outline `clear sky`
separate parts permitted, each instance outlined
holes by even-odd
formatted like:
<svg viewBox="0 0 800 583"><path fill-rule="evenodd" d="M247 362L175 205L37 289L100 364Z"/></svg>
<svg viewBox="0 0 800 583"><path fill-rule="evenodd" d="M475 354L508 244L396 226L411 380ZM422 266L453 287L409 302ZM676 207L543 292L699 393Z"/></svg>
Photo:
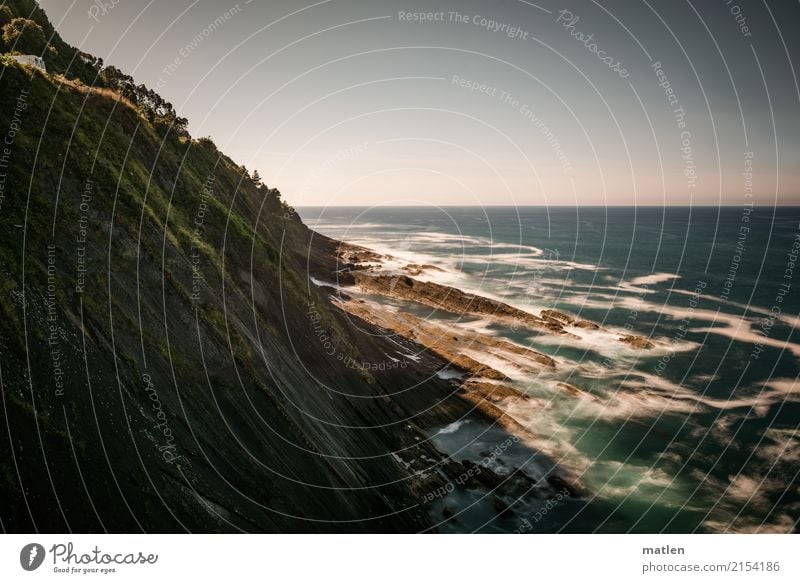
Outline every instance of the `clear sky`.
<svg viewBox="0 0 800 583"><path fill-rule="evenodd" d="M193 136L211 136L222 150L251 169L257 168L267 184L279 188L293 205L658 204L800 204L800 100L795 69L800 61L800 4L793 2L650 0L637 1L547 0L441 1L335 0L302 2L283 0L41 0L41 4L65 40L123 69L170 100L189 121Z"/></svg>

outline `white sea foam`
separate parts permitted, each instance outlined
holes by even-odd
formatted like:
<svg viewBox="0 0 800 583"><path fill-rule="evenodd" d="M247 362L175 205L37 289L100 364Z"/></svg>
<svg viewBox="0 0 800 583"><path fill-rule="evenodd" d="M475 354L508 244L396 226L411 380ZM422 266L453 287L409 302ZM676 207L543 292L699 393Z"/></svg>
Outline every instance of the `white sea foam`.
<svg viewBox="0 0 800 583"><path fill-rule="evenodd" d="M681 278L681 276L677 274L665 273L654 273L649 275L632 278L629 283L633 286L652 285Z"/></svg>
<svg viewBox="0 0 800 583"><path fill-rule="evenodd" d="M665 316L670 316L678 320L688 317L692 320L706 321L716 325L690 328L688 332L723 336L735 341L763 345L786 350L800 358L800 344L777 338L768 337L753 329L764 320L731 314L717 310L674 306L663 303L646 302L642 297L610 297L592 293L592 297L584 296L581 302L582 306L604 309L621 308L636 312L647 311ZM793 315L778 315L775 319L791 327L800 327L800 317ZM739 304L729 304L768 317L772 314L770 310ZM683 295L695 296L694 292L683 290L672 290ZM712 296L701 295L697 298L716 301L719 299ZM614 301L600 301L601 298ZM574 296L570 301L577 301Z"/></svg>
<svg viewBox="0 0 800 583"><path fill-rule="evenodd" d="M452 434L456 432L460 428L467 423L469 423L469 420L458 420L437 431L440 434Z"/></svg>
<svg viewBox="0 0 800 583"><path fill-rule="evenodd" d="M758 416L766 415L770 407L777 403L788 401L796 402L800 396L795 379L774 379L763 385L753 387L743 386L734 388L729 398L717 398L671 382L657 375L637 372L630 377L635 377L623 384L626 388L643 389L657 392L663 396L668 397L675 403L693 403L700 407L706 407L718 410L745 409L752 409L752 413Z"/></svg>
<svg viewBox="0 0 800 583"><path fill-rule="evenodd" d="M753 533L770 534L787 534L793 532L795 525L795 519L786 514L779 514L774 516L770 522L765 522L755 519L750 519L730 513L730 520L708 520L704 524L708 529L714 532L725 532L743 534Z"/></svg>
<svg viewBox="0 0 800 583"><path fill-rule="evenodd" d="M757 498L756 496L762 486L762 480L754 477L738 474L740 475L730 477L730 482L727 493L728 497L736 502L743 503L747 503Z"/></svg>
<svg viewBox="0 0 800 583"><path fill-rule="evenodd" d="M725 326L705 327L694 328L689 331L696 333L714 334L727 337L734 341L749 343L755 345L761 345L788 351L800 359L800 345L789 341L767 336L752 329L751 324L743 319L733 322L726 320ZM745 330L742 326L746 326Z"/></svg>
<svg viewBox="0 0 800 583"><path fill-rule="evenodd" d="M330 282L313 277L309 277L310 281L317 287L324 287L339 288L338 284Z"/></svg>
<svg viewBox="0 0 800 583"><path fill-rule="evenodd" d="M481 351L480 352L467 349L461 351L461 353L504 374L511 379L518 381L524 381L530 378L530 371L524 369L512 362L502 356Z"/></svg>
<svg viewBox="0 0 800 583"><path fill-rule="evenodd" d="M312 229L328 236L333 236L333 234L344 234L351 230L359 230L393 228L394 226L378 223L351 223L343 226L341 223L330 222L323 219L304 219L305 224Z"/></svg>
<svg viewBox="0 0 800 583"><path fill-rule="evenodd" d="M543 452L552 458L556 463L577 472L584 472L589 466L592 461L573 445L575 440L572 430L547 412L547 407L543 409L540 401L536 400L532 402L517 399L500 402L497 406L507 415L525 427L531 435L531 439L525 441L534 448Z"/></svg>
<svg viewBox="0 0 800 583"><path fill-rule="evenodd" d="M445 380L456 379L462 379L466 375L462 372L448 367L446 367L436 372L436 375L441 379Z"/></svg>
<svg viewBox="0 0 800 583"><path fill-rule="evenodd" d="M670 289L671 294L694 297L703 302L711 302L722 307L733 307L743 310L741 315L731 314L724 311L694 307L691 311L688 305L684 308L664 303L647 302L645 296L657 293L657 289L637 288L629 284L618 286L599 286L595 284L569 283L569 302L583 307L609 310L614 309L625 309L635 312L649 312L679 319L689 316L694 320L723 323L725 327L694 328L692 332L710 333L726 336L731 339L756 344L763 338L757 333L752 333L752 327L757 325L767 317L792 328L800 328L800 316L792 314L775 314L766 308L724 300L708 294L698 294L694 291L675 288ZM783 340L775 340L764 343L776 347L783 347ZM588 294L571 293L576 289L588 289L592 291ZM601 293L601 290L623 292L627 295ZM793 345L786 348L797 355L797 347ZM628 293L637 293L636 297L630 297ZM749 314L763 316L761 320ZM540 279L541 283L553 284L558 282L545 282Z"/></svg>
<svg viewBox="0 0 800 583"><path fill-rule="evenodd" d="M705 489L715 492L712 511L713 517L704 522L705 526L715 532L750 533L788 533L793 531L795 521L784 512L797 513L798 503L786 504L782 509L784 513L772 515L770 521L755 518L742 513L745 507L756 510L762 515L770 510L773 499L786 491L787 484L775 476L742 473L729 476L726 482L696 470L692 474Z"/></svg>
<svg viewBox="0 0 800 583"><path fill-rule="evenodd" d="M797 429L788 429L770 428L764 431L764 438L767 442L762 444L758 451L758 456L771 464L785 463L794 466L800 466L800 434Z"/></svg>
<svg viewBox="0 0 800 583"><path fill-rule="evenodd" d="M651 494L660 494L660 504L673 504L682 502L681 496L674 484L674 478L662 469L651 466L641 466L610 460L608 461L597 461L592 464L593 483L598 487L598 495L602 498L621 498L635 494L639 497ZM663 495L665 490L673 486L667 498Z"/></svg>

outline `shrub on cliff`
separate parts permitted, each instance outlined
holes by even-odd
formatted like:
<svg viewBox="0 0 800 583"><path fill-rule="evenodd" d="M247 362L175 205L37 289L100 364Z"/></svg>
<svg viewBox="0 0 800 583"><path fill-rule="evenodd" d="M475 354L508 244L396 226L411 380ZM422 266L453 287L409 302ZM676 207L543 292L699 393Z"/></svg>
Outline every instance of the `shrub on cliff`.
<svg viewBox="0 0 800 583"><path fill-rule="evenodd" d="M8 6L2 5L4 6L0 6L0 29L2 29L6 24L10 23L13 18L13 14Z"/></svg>

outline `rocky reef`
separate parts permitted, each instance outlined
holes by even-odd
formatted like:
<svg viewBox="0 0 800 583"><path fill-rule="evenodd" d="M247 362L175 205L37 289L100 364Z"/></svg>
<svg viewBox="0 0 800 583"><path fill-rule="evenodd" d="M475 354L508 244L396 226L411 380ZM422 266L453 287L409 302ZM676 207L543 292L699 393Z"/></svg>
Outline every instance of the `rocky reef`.
<svg viewBox="0 0 800 583"><path fill-rule="evenodd" d="M454 287L418 278L427 274L444 271L436 266L411 263L402 266L399 273L391 273L384 269L385 262L396 259L359 246L341 242L336 245L338 259L334 276L342 286L356 286L362 291L386 297L412 302L461 316L470 315L487 317L497 322L514 327L524 327L549 333L579 338L571 329L603 330L599 324L569 315L554 309L545 309L536 314L516 308L501 301L466 292ZM628 334L621 334L618 341L639 349L653 348L653 342L644 337Z"/></svg>

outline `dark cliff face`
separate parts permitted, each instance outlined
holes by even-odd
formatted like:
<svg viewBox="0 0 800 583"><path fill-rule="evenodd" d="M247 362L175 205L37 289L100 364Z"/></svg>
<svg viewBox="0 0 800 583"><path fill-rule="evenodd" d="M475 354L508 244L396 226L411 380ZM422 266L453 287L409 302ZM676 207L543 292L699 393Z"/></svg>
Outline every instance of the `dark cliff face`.
<svg viewBox="0 0 800 583"><path fill-rule="evenodd" d="M322 271L333 258L334 244L311 233L273 191L260 187L208 140L197 141L148 121L134 105L76 80L67 63L59 77L7 62L0 69L0 121L2 192L0 211L0 373L2 377L0 516L5 531L415 531L430 526L428 515L415 506L408 471L391 454L425 437L410 420L443 413L449 386L429 379L397 357L397 345L333 308L328 297L310 282L308 269Z"/></svg>

